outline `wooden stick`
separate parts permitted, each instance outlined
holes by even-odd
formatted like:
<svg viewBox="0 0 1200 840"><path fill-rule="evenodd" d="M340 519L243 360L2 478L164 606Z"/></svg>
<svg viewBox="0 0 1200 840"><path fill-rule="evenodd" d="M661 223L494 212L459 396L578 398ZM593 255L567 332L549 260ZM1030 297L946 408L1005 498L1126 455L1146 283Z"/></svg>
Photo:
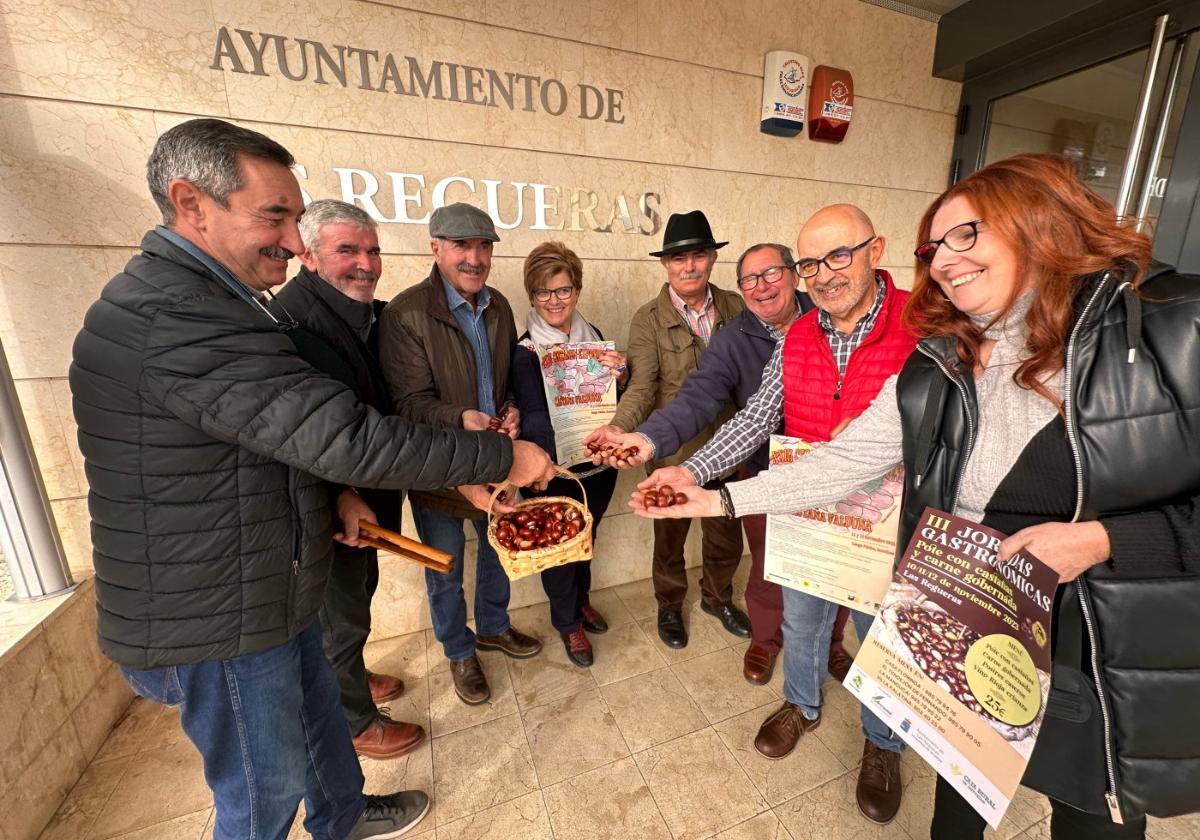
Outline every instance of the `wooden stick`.
<svg viewBox="0 0 1200 840"><path fill-rule="evenodd" d="M440 573L448 573L453 570L454 560L453 556L406 537L365 520L359 520L360 533L359 540L364 543L376 548L394 553Z"/></svg>

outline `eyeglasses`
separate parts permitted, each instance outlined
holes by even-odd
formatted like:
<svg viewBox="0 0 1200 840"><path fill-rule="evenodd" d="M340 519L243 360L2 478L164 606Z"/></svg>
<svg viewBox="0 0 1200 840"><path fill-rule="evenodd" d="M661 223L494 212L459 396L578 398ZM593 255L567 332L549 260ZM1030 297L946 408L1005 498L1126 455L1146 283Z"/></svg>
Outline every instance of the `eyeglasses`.
<svg viewBox="0 0 1200 840"><path fill-rule="evenodd" d="M534 290L533 297L539 302L545 303L549 301L552 295L560 301L564 301L568 300L575 294L576 290L575 286L570 286L551 289L545 288Z"/></svg>
<svg viewBox="0 0 1200 840"><path fill-rule="evenodd" d="M952 251L957 252L964 252L970 250L976 243L978 232L978 226L983 220L979 219L957 225L948 230L942 238L925 242L915 249L914 254L920 261L928 265L932 263L934 259L939 246L944 245Z"/></svg>
<svg viewBox="0 0 1200 840"><path fill-rule="evenodd" d="M877 237L873 236L853 247L839 248L830 252L822 259L803 259L798 261L794 267L799 276L806 279L817 275L822 263L831 271L841 270L850 266L856 252L872 243Z"/></svg>
<svg viewBox="0 0 1200 840"><path fill-rule="evenodd" d="M788 267L784 265L772 265L758 273L746 274L737 278L737 284L742 291L753 291L761 281L769 284L773 284L779 281Z"/></svg>

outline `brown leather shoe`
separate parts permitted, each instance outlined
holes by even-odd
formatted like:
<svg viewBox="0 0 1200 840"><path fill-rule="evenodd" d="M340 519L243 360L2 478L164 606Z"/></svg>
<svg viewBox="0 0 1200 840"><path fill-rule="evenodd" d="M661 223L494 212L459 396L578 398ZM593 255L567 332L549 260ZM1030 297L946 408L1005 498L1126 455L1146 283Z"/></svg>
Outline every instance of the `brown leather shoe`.
<svg viewBox="0 0 1200 840"><path fill-rule="evenodd" d="M596 634L603 634L610 628L602 615L593 607L588 603L581 608L583 628L589 633Z"/></svg>
<svg viewBox="0 0 1200 840"><path fill-rule="evenodd" d="M863 815L875 823L886 824L894 819L901 805L902 797L902 788L900 772L900 753L882 749L866 740L860 766L856 790L857 804Z"/></svg>
<svg viewBox="0 0 1200 840"><path fill-rule="evenodd" d="M465 660L450 662L450 669L456 694L465 703L469 705L478 705L487 701L490 697L490 690L477 655L472 655Z"/></svg>
<svg viewBox="0 0 1200 840"><path fill-rule="evenodd" d="M785 700L782 706L763 722L754 741L755 749L766 758L775 759L782 759L792 752L802 735L820 726L821 717L811 720L805 717L803 711L797 706Z"/></svg>
<svg viewBox="0 0 1200 840"><path fill-rule="evenodd" d="M844 681L853 662L853 657L842 647L841 643L835 642L831 644L828 662L828 673L840 682Z"/></svg>
<svg viewBox="0 0 1200 840"><path fill-rule="evenodd" d="M769 682L773 673L777 654L761 646L752 643L747 649L744 655L743 672L745 679L749 682L756 685L763 685Z"/></svg>
<svg viewBox="0 0 1200 840"><path fill-rule="evenodd" d="M594 661L593 649L582 626L581 628L570 634L560 633L560 637L564 645L569 660L578 667L584 668L591 667Z"/></svg>
<svg viewBox="0 0 1200 840"><path fill-rule="evenodd" d="M367 678L372 700L375 704L379 705L398 698L403 694L405 687L404 683L400 678L390 675L373 673L367 669Z"/></svg>
<svg viewBox="0 0 1200 840"><path fill-rule="evenodd" d="M409 753L418 748L425 741L425 731L420 725L392 720L385 710L381 709L363 732L353 738L354 748L359 755L374 759L385 760L399 757Z"/></svg>
<svg viewBox="0 0 1200 840"><path fill-rule="evenodd" d="M522 633L511 626L498 636L476 636L476 648L483 650L495 650L500 651L513 658L530 658L541 652L542 644L538 639Z"/></svg>

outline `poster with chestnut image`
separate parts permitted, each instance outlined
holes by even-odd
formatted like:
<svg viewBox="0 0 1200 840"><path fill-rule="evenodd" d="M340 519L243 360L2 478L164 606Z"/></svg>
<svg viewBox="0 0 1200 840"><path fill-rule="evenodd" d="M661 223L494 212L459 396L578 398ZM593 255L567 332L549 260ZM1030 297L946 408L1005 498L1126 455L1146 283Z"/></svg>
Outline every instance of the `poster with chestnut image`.
<svg viewBox="0 0 1200 840"><path fill-rule="evenodd" d="M997 551L1004 534L965 519L927 507L884 596L880 609L845 681L845 687L914 749L995 828L999 824L1022 778L1041 728L1050 684L1050 633L1053 599L1059 575L1026 551L1000 562Z"/></svg>
<svg viewBox="0 0 1200 840"><path fill-rule="evenodd" d="M555 460L559 465L569 467L592 459L582 441L596 428L609 422L616 408L616 375L613 370L601 364L599 360L605 353L616 349L613 341L541 345L537 347L551 423L554 430L556 447Z"/></svg>
<svg viewBox="0 0 1200 840"><path fill-rule="evenodd" d="M891 580L896 549L901 497L903 490L903 468L898 466L885 476L862 487L835 504L794 513L768 516L765 542L764 579L861 611L874 614ZM812 445L796 437L771 435L770 450L770 468L792 462L813 449Z"/></svg>

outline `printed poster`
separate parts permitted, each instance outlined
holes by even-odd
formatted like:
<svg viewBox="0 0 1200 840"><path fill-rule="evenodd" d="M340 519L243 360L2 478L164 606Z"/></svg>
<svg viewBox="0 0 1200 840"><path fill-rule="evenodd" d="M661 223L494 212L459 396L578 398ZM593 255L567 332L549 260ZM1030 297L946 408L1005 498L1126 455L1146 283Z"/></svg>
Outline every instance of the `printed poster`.
<svg viewBox="0 0 1200 840"><path fill-rule="evenodd" d="M794 513L768 516L765 546L764 579L870 614L874 614L892 578L903 489L903 468L898 466L878 480L870 482L835 504ZM772 435L770 443L770 468L792 462L814 448L800 438Z"/></svg>
<svg viewBox="0 0 1200 840"><path fill-rule="evenodd" d="M555 433L556 463L567 467L592 460L582 441L596 428L610 421L617 405L615 372L598 361L602 355L616 349L613 341L541 345L537 347L551 422Z"/></svg>
<svg viewBox="0 0 1200 840"><path fill-rule="evenodd" d="M912 747L995 828L1000 822L1022 778L1041 727L1050 684L1050 626L1058 574L1025 551L1000 564L996 552L1004 534L964 519L927 507L846 680L846 688Z"/></svg>

